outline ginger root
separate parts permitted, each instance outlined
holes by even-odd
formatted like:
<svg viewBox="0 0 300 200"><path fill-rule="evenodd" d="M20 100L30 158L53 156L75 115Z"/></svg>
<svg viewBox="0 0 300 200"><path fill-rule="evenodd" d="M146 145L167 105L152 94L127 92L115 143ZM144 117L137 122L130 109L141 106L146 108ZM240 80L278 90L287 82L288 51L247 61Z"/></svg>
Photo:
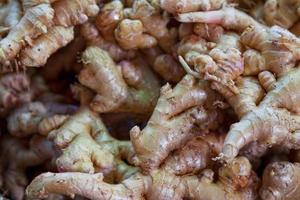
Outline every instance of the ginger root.
<svg viewBox="0 0 300 200"><path fill-rule="evenodd" d="M54 11L49 5L45 4L41 4L27 10L22 18L17 25L13 27L5 38L0 41L0 62L3 64L8 64L8 62L15 58L25 44L28 43L30 44L32 40L42 34L47 32L47 29L51 26L54 15Z"/></svg>
<svg viewBox="0 0 300 200"><path fill-rule="evenodd" d="M299 131L300 127L299 108L298 104L299 98L298 84L300 83L300 69L298 68L291 71L282 77L276 82L273 90L269 91L259 105L246 115L242 117L240 121L232 125L225 140L223 149L220 155L223 160L228 161L232 160L236 156L238 155L240 149L251 142L256 141L269 147L279 145L287 149L299 149ZM293 93L288 92L293 90Z"/></svg>
<svg viewBox="0 0 300 200"><path fill-rule="evenodd" d="M92 109L98 112L135 112L139 114L149 114L153 109L157 100L159 91L159 84L157 79L154 74L150 71L142 60L123 61L117 66L107 52L97 47L89 47L83 52L82 59L84 64L84 68L79 75L79 82L83 85L91 89L97 93L90 105ZM102 81L104 84L99 85L97 81Z"/></svg>
<svg viewBox="0 0 300 200"><path fill-rule="evenodd" d="M300 198L300 191L298 182L299 178L300 167L299 163L281 162L273 162L264 169L262 181L262 186L260 189L260 196L262 200L291 200Z"/></svg>

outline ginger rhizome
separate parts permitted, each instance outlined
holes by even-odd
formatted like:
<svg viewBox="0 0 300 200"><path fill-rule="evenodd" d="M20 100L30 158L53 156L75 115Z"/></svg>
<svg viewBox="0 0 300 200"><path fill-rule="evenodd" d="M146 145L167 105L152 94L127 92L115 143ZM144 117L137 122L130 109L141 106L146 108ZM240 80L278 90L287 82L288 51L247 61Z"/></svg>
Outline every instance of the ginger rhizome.
<svg viewBox="0 0 300 200"><path fill-rule="evenodd" d="M231 199L243 200L241 199L253 200L257 198L257 193L258 179L251 169L251 165L246 158L241 157L235 159L233 163L225 167L220 168L217 181L213 183L213 171L209 170L205 171L200 179L196 175L176 176L166 171L160 170L153 170L150 175L146 176L138 173L123 181L118 184L109 184L103 181L103 176L101 173L95 174L88 174L75 172L59 173L46 173L36 177L26 190L27 196L31 199L45 199L50 193L63 194L72 197L79 195L95 200L118 199L144 199L145 196L148 199L159 199L166 200L171 198L178 200L185 198L202 199L220 199L224 200ZM91 190L87 185L98 185ZM87 184L80 184L84 182Z"/></svg>
<svg viewBox="0 0 300 200"><path fill-rule="evenodd" d="M17 25L13 27L5 38L0 41L0 62L5 64L9 61L15 58L22 48L26 43L31 43L33 39L44 33L47 33L48 28L51 26L54 15L53 9L47 4L41 4L27 10L22 18Z"/></svg>
<svg viewBox="0 0 300 200"><path fill-rule="evenodd" d="M299 132L300 124L298 100L299 96L298 88L300 71L299 68L297 68L284 75L282 78L278 79L273 88L267 94L257 107L242 117L240 121L232 125L225 140L223 149L220 157L226 161L232 160L239 152L239 150L251 142L256 141L268 147L272 147L278 145L282 146L287 149L299 149ZM289 91L293 91L293 93L289 93Z"/></svg>
<svg viewBox="0 0 300 200"><path fill-rule="evenodd" d="M129 61L124 60L117 65L107 52L97 47L89 47L84 52L82 56L82 62L85 64L79 75L79 82L97 93L92 101L90 105L93 110L103 113L106 112L135 112L139 114L147 114L151 113L157 101L159 90L159 84L156 77L141 59L136 59ZM103 84L99 85L100 80Z"/></svg>

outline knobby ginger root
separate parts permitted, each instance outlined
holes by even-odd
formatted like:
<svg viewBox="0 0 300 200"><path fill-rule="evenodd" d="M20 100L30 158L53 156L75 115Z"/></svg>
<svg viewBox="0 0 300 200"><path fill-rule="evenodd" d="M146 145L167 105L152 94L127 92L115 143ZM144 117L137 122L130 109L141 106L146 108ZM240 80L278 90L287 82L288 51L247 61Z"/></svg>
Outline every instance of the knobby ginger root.
<svg viewBox="0 0 300 200"><path fill-rule="evenodd" d="M244 66L243 65L243 59L241 53L241 45L239 42L239 38L236 34L232 33L228 33L221 36L220 39L216 45L207 55L196 52L192 50L183 55L187 63L186 64L182 57L180 57L180 61L187 71L199 78L203 78L212 82L212 87L217 90L224 86L230 89L233 93L238 94L238 89L234 84L234 80L243 73ZM195 72L190 72L189 68L187 64L193 65Z"/></svg>
<svg viewBox="0 0 300 200"><path fill-rule="evenodd" d="M58 0L22 0L23 11L24 10L26 11L28 9L41 4L50 4Z"/></svg>
<svg viewBox="0 0 300 200"><path fill-rule="evenodd" d="M203 123L207 120L208 116L205 110L201 107L208 96L205 91L198 85L199 83L191 76L187 75L172 89L169 83L162 87L160 97L150 119L149 120L146 127L142 130L136 125L130 132L130 137L137 155L135 160L136 164L146 171L158 167L171 151L179 147L192 137L191 129L192 129L196 122Z"/></svg>
<svg viewBox="0 0 300 200"><path fill-rule="evenodd" d="M28 43L30 44L33 39L44 33L47 33L47 29L51 26L54 15L53 9L47 4L42 4L37 6L36 6L27 10L22 18L17 25L13 27L5 38L0 41L0 62L6 64L11 60L15 58L25 44Z"/></svg>
<svg viewBox="0 0 300 200"><path fill-rule="evenodd" d="M97 93L90 105L92 109L98 112L133 112L148 115L153 109L159 94L159 84L157 79L155 76L142 60L123 61L117 66L107 52L97 47L88 47L82 55L82 59L84 64L84 68L79 75L79 82L83 85L91 89ZM99 85L99 81L103 81L103 84Z"/></svg>
<svg viewBox="0 0 300 200"><path fill-rule="evenodd" d="M171 13L177 14L178 13L183 13L197 11L202 11L215 10L221 8L226 2L226 0L161 0L160 2L163 9Z"/></svg>
<svg viewBox="0 0 300 200"><path fill-rule="evenodd" d="M55 24L55 25L67 27L85 23L87 21L88 21L89 17L94 17L98 14L99 10L99 7L97 6L98 0L78 0L74 1L64 0L60 0L53 3L52 6L55 12L54 18L53 20Z"/></svg>
<svg viewBox="0 0 300 200"><path fill-rule="evenodd" d="M300 40L294 35L287 30L282 28L278 26L274 26L270 28L259 28L251 27L245 30L241 36L241 42L249 47L260 51L261 55L256 55L259 53L250 53L255 55L253 55L254 59L250 56L245 58L246 67L248 64L247 75L252 75L257 74L261 71L268 70L276 74L276 76L281 76L295 66L297 61L300 59L300 54L299 50Z"/></svg>
<svg viewBox="0 0 300 200"><path fill-rule="evenodd" d="M38 102L31 102L24 105L14 110L8 117L8 129L10 134L19 137L26 137L33 134L38 133L39 123L45 118L55 115L62 115L62 116L74 113L76 111L77 107L73 105L70 105L52 102L48 103Z"/></svg>
<svg viewBox="0 0 300 200"><path fill-rule="evenodd" d="M40 136L35 136L29 139L29 142L20 140L7 135L1 138L1 171L3 178L3 182L4 186L9 192L12 198L16 200L22 200L24 197L24 190L28 183L28 179L25 172L26 169L33 166L37 166L55 157L56 152L51 142Z"/></svg>
<svg viewBox="0 0 300 200"><path fill-rule="evenodd" d="M267 0L265 4L264 5L264 14L265 12L264 18L268 25L278 25L284 28L289 29L292 25L298 21L300 17L298 13L298 9L300 8L300 2L297 0Z"/></svg>
<svg viewBox="0 0 300 200"><path fill-rule="evenodd" d="M300 167L299 163L281 162L275 162L270 164L264 169L262 181L262 186L260 189L260 196L262 200L292 200L300 198L300 190L298 182L299 181Z"/></svg>
<svg viewBox="0 0 300 200"><path fill-rule="evenodd" d="M180 65L171 55L167 54L163 54L158 56L157 56L153 65L153 69L162 77L167 81L169 82L173 82L177 83L178 82L182 79L185 74L184 70L183 69Z"/></svg>
<svg viewBox="0 0 300 200"><path fill-rule="evenodd" d="M242 117L240 121L232 125L225 140L223 149L221 154L221 158L226 161L230 161L238 154L240 149L251 142L256 141L269 147L279 145L287 149L299 149L299 133L300 125L299 108L298 104L299 100L299 92L298 86L300 82L300 68L292 70L277 81L273 90L269 91L267 94L257 107L247 114Z"/></svg>
<svg viewBox="0 0 300 200"><path fill-rule="evenodd" d="M265 27L245 13L236 9L232 7L226 6L225 6L219 10L202 12L192 12L188 13L180 14L177 16L177 20L181 22L197 22L211 24L217 24L222 26L227 29L234 30L241 32L245 30L247 27L251 26L260 28Z"/></svg>
<svg viewBox="0 0 300 200"><path fill-rule="evenodd" d="M147 0L135 0L133 4L131 9L126 9L126 15L128 15L128 17L132 19L136 19L141 21L146 32L152 36L156 38L157 41L159 46L164 50L169 53L173 50L172 49L176 42L177 33L174 33L173 29L169 28L168 30L167 25L168 21L169 23L169 18L166 16L162 16L159 11L160 10L155 9Z"/></svg>
<svg viewBox="0 0 300 200"><path fill-rule="evenodd" d="M86 40L87 46L96 46L108 52L112 59L116 62L123 61L121 60L131 59L135 57L136 56L136 52L132 50L126 50L122 49L119 45L114 42L108 41L103 38L100 34L96 27L91 23L87 22L81 26L80 32L81 34L84 38Z"/></svg>
<svg viewBox="0 0 300 200"><path fill-rule="evenodd" d="M57 159L56 163L60 171L73 171L90 173L101 172L105 174L105 178L111 181L119 181L124 179L137 172L136 168L125 163L124 161L132 162L132 157L134 156L133 149L130 142L126 141L120 141L115 139L110 136L105 126L99 117L94 113L86 108L83 108L74 115L70 117L59 127L49 133L48 137L52 139L57 146L63 151L62 155Z"/></svg>
<svg viewBox="0 0 300 200"><path fill-rule="evenodd" d="M152 36L146 33L144 33L144 29L145 29L141 21L139 20L135 20L125 19L120 22L118 26L115 30L115 38L120 46L125 49L129 50L132 49L145 48L149 48L157 45L157 40Z"/></svg>
<svg viewBox="0 0 300 200"><path fill-rule="evenodd" d="M213 171L208 172L199 179L196 175L186 176L176 176L164 170L154 170L148 176L142 175L138 173L119 183L114 185L103 182L103 174L67 173L44 173L35 178L31 184L26 188L26 194L29 199L43 199L52 193L63 194L72 197L79 195L86 197L93 200L124 199L141 200L146 198L150 200L155 199L165 200L172 199L179 200L184 198L201 199L214 199L227 200L231 199L240 200L253 200L257 198L257 192L258 180L251 170L251 165L247 159L242 157L236 159L233 163L219 170L219 179L216 183L212 181Z"/></svg>
<svg viewBox="0 0 300 200"><path fill-rule="evenodd" d="M180 175L195 173L212 165L212 159L221 152L225 136L224 134L212 133L207 134L203 136L199 136L192 139L180 149L176 150L173 154L170 154L163 164L161 168L166 170L173 174Z"/></svg>
<svg viewBox="0 0 300 200"><path fill-rule="evenodd" d="M67 28L60 26L56 26L51 28L47 33L42 35L32 42L32 44L21 50L20 55L20 61L22 65L33 67L38 67L44 65L47 61L51 54L52 54L60 48L65 46L74 39L74 32L73 27L69 27Z"/></svg>
<svg viewBox="0 0 300 200"><path fill-rule="evenodd" d="M106 3L100 11L98 16L97 16L95 20L95 24L98 29L105 40L110 42L115 41L114 35L114 31L118 25L118 24L124 17L123 11L124 7L122 1L118 0L114 1L112 1L108 3Z"/></svg>

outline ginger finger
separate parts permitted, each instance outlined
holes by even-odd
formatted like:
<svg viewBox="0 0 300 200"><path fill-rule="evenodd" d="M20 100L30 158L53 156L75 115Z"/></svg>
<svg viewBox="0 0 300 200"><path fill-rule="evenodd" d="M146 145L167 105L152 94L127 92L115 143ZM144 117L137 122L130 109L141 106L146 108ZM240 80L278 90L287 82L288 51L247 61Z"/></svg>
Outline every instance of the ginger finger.
<svg viewBox="0 0 300 200"><path fill-rule="evenodd" d="M65 28L61 26L54 26L56 27L52 27L50 31L49 31L32 42L32 45L27 47L20 52L20 61L23 65L33 67L38 67L43 65L46 64L47 60L50 56L52 54L60 48L65 46L74 39L74 32L73 27Z"/></svg>
<svg viewBox="0 0 300 200"><path fill-rule="evenodd" d="M130 136L136 153L136 164L146 171L158 167L171 151L179 147L193 136L190 131L195 123L199 121L203 122L207 119L207 115L204 109L196 106L202 106L207 97L206 92L199 87L197 81L191 76L187 75L180 81L174 89L171 88L169 84L162 87L161 91L161 95L151 117L148 122L147 126L141 131L136 125L130 132Z"/></svg>
<svg viewBox="0 0 300 200"><path fill-rule="evenodd" d="M288 149L299 149L299 133L300 123L298 101L298 88L297 86L300 81L299 77L300 69L291 70L291 71L277 81L273 90L269 91L258 107L254 109L242 118L239 122L232 125L225 140L221 156L223 160L228 161L232 160L238 153L240 149L251 142L257 141L270 147L277 145L281 145ZM293 93L288 92L293 90Z"/></svg>
<svg viewBox="0 0 300 200"><path fill-rule="evenodd" d="M147 115L152 111L158 98L159 86L158 80L142 61L137 59L131 62L127 61L121 61L119 69L105 50L95 47L88 47L82 55L83 62L86 63L84 68L79 75L79 80L81 84L91 89L97 93L90 105L92 109L98 112L132 112ZM128 81L127 83L125 78L129 76L129 72L137 81L132 86ZM102 85L98 85L98 81L103 81Z"/></svg>
<svg viewBox="0 0 300 200"><path fill-rule="evenodd" d="M202 11L215 10L221 8L222 5L226 3L226 0L161 0L160 3L162 8L167 11L174 14L180 13L184 13L196 11Z"/></svg>
<svg viewBox="0 0 300 200"><path fill-rule="evenodd" d="M222 149L223 144L225 136L224 134L207 133L207 135L196 137L192 139L186 144L185 144L183 148L177 150L167 158L161 168L170 172L177 175L182 175L192 173L196 173L199 171L212 165L212 158L219 154Z"/></svg>
<svg viewBox="0 0 300 200"><path fill-rule="evenodd" d="M115 34L115 38L120 46L125 49L130 50L130 49L145 48L149 48L157 45L157 40L153 37L148 34L144 33L144 28L142 22L139 20L135 20L123 19L119 24L114 33Z"/></svg>
<svg viewBox="0 0 300 200"><path fill-rule="evenodd" d="M222 9L214 11L198 12L192 12L188 13L180 14L177 16L177 20L181 22L188 22L190 23L195 22L199 22L209 24L217 24L222 26L227 29L233 30L241 32L245 30L247 27L251 26L260 28L264 26L245 13L238 10L232 7L225 6Z"/></svg>
<svg viewBox="0 0 300 200"><path fill-rule="evenodd" d="M21 18L21 6L19 2L20 1L14 0L10 0L9 2L9 6L7 15L4 21L4 25L11 28L18 24Z"/></svg>
<svg viewBox="0 0 300 200"><path fill-rule="evenodd" d="M260 83L266 91L270 91L274 89L275 89L276 79L274 75L271 72L267 71L263 71L258 74L258 78Z"/></svg>
<svg viewBox="0 0 300 200"><path fill-rule="evenodd" d="M40 4L50 4L58 0L22 0L22 2L23 10L25 11L30 8L31 8Z"/></svg>
<svg viewBox="0 0 300 200"><path fill-rule="evenodd" d="M283 75L296 65L296 63L300 58L299 48L300 40L294 35L287 30L277 26L274 26L270 28L259 28L251 27L244 31L244 32L241 36L241 42L249 47L260 51L262 58L259 58L259 60L264 59L264 61L259 62L265 65L257 68L261 70L259 71L255 69L250 71L254 71L254 70L259 72L265 70L275 73L278 77ZM255 65L252 67L256 68Z"/></svg>
<svg viewBox="0 0 300 200"><path fill-rule="evenodd" d="M95 24L98 29L103 37L106 41L111 42L115 41L114 34L114 30L117 28L118 24L124 17L123 11L124 7L123 2L119 0L115 0L105 4L102 8L95 20Z"/></svg>
<svg viewBox="0 0 300 200"><path fill-rule="evenodd" d="M78 0L74 1L64 0L60 0L53 3L52 6L55 12L54 18L53 20L55 25L60 26L68 27L77 25L85 23L88 19L90 17L94 17L98 14L99 10L99 8L97 5L98 0Z"/></svg>
<svg viewBox="0 0 300 200"><path fill-rule="evenodd" d="M264 200L274 199L283 200L289 200L296 199L300 198L298 181L299 179L300 166L298 163L282 162L275 162L270 164L264 169L262 181L262 186L260 189L260 197Z"/></svg>
<svg viewBox="0 0 300 200"><path fill-rule="evenodd" d="M86 40L87 46L96 46L108 52L109 54L116 63L125 59L131 59L135 57L136 56L136 52L132 50L126 50L122 49L119 45L113 42L108 41L103 38L102 37L96 27L91 23L87 22L80 27L81 34L84 38Z"/></svg>
<svg viewBox="0 0 300 200"><path fill-rule="evenodd" d="M54 14L53 9L49 5L45 4L40 5L36 6L27 10L22 18L17 25L12 28L9 33L5 38L0 41L0 62L6 64L10 61L15 58L26 42L30 43L32 39L36 38L43 33L46 33L49 26L51 25Z"/></svg>

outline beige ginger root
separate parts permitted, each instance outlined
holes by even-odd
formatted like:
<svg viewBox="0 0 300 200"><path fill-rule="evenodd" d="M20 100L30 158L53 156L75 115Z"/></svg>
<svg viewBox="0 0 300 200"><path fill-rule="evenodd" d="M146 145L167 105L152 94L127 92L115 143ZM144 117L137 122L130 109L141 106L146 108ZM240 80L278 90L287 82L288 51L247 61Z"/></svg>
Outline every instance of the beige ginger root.
<svg viewBox="0 0 300 200"><path fill-rule="evenodd" d="M222 26L227 29L233 30L241 32L245 30L246 28L250 26L257 27L264 27L264 26L245 13L234 8L229 6L224 6L224 7L218 10L201 12L192 12L188 13L180 14L177 16L177 20L181 22L187 22L191 23L194 22L210 24L217 24Z"/></svg>
<svg viewBox="0 0 300 200"><path fill-rule="evenodd" d="M136 56L136 52L132 50L126 50L122 49L119 45L114 42L108 41L102 37L94 24L87 22L81 26L80 32L84 39L85 39L87 46L96 46L108 52L111 57L115 62L119 62L120 61L134 58Z"/></svg>
<svg viewBox="0 0 300 200"><path fill-rule="evenodd" d="M242 117L240 121L232 125L225 140L223 149L221 154L221 158L226 161L229 161L238 155L240 149L252 142L256 141L269 147L272 147L276 145L280 145L287 149L299 149L300 136L299 135L300 124L299 109L298 102L299 104L299 95L300 71L298 67L297 69L291 71L279 79L276 83L273 90L269 91L267 95L263 99L258 106L246 115Z"/></svg>
<svg viewBox="0 0 300 200"><path fill-rule="evenodd" d="M247 159L241 157L236 159L233 163L219 170L219 179L216 183L212 181L213 171L207 171L200 179L196 176L177 176L162 170L153 170L149 176L138 174L134 175L118 184L108 184L103 181L103 174L67 173L44 173L35 178L31 184L26 188L26 194L29 199L45 199L49 194L54 193L63 194L72 197L75 195L81 195L93 200L115 200L120 199L141 200L146 198L150 200L158 199L163 200L173 199L178 200L185 198L200 199L214 199L227 200L231 199L240 200L253 200L257 198L257 192L258 180L251 170L251 165Z"/></svg>
<svg viewBox="0 0 300 200"><path fill-rule="evenodd" d="M234 81L238 76L242 74L244 69L243 60L241 53L242 48L239 42L239 36L233 33L228 33L221 36L218 42L214 48L209 51L208 55L199 53L192 50L183 55L186 61L186 63L181 56L179 60L188 73L190 73L199 78L203 78L212 82L212 87L217 90L222 90L219 88L224 86L231 90L233 93L237 94L238 90L235 85ZM195 71L191 71L187 64L192 65L195 69Z"/></svg>
<svg viewBox="0 0 300 200"><path fill-rule="evenodd" d="M146 127L142 130L137 126L133 127L130 133L131 140L133 144L136 154L135 164L139 166L146 171L158 167L169 154L171 151L176 149L188 141L193 135L191 130L196 123L198 123L204 126L205 122L209 121L209 117L205 109L201 107L207 98L207 93L193 77L187 74L173 89L167 84L161 88L161 95L153 112L151 117L148 122Z"/></svg>
<svg viewBox="0 0 300 200"><path fill-rule="evenodd" d="M106 178L113 181L119 181L124 179L136 172L135 168L128 165L123 161L131 162L134 152L130 142L126 141L119 141L111 137L101 119L93 112L86 108L83 108L74 115L70 117L59 127L49 133L48 137L52 139L57 146L62 150L62 154L56 161L59 171L68 171L92 173L97 172L101 172L105 174Z"/></svg>
<svg viewBox="0 0 300 200"><path fill-rule="evenodd" d="M18 137L27 137L33 134L39 133L39 124L43 119L54 115L67 116L75 112L77 108L77 106L58 103L53 102L47 103L40 102L36 101L37 102L32 102L25 104L11 112L8 117L8 130L11 135Z"/></svg>
<svg viewBox="0 0 300 200"><path fill-rule="evenodd" d="M260 189L260 196L262 200L292 200L300 198L300 190L298 182L299 181L300 167L299 163L281 162L275 162L270 164L264 169L262 181L262 186Z"/></svg>
<svg viewBox="0 0 300 200"><path fill-rule="evenodd" d="M118 26L115 30L115 38L120 46L125 49L130 50L130 49L145 48L149 48L157 45L157 40L152 36L144 32L145 27L144 29L143 23L139 20L135 20L125 19L120 22Z"/></svg>
<svg viewBox="0 0 300 200"><path fill-rule="evenodd" d="M26 42L30 44L32 40L42 34L47 32L47 29L51 26L54 13L53 9L49 5L45 4L42 4L29 9L28 9L18 24L13 27L5 38L0 41L0 62L4 64L8 64L8 62L15 58L22 48L26 43Z"/></svg>
<svg viewBox="0 0 300 200"><path fill-rule="evenodd" d="M43 65L46 64L47 60L50 56L52 54L60 48L65 46L74 39L74 32L73 27L69 27L67 28L60 26L56 26L54 27L53 27L46 33L34 40L30 46L28 46L21 50L20 55L20 61L22 65L33 67L38 67Z"/></svg>
<svg viewBox="0 0 300 200"><path fill-rule="evenodd" d="M207 167L212 166L213 162L212 159L220 153L222 149L223 143L225 138L225 134L221 134L212 132L201 136L195 137L185 144L182 148L177 150L172 154L168 156L161 168L168 171L173 174L180 175L189 174L193 173L194 174Z"/></svg>
<svg viewBox="0 0 300 200"><path fill-rule="evenodd" d="M25 173L25 170L30 167L39 165L43 163L48 160L51 160L56 155L55 150L51 142L40 136L35 136L29 139L29 142L17 139L8 135L1 138L1 171L3 178L3 186L8 190L10 194L12 199L18 200L22 200L24 197L24 190L28 183L28 180Z"/></svg>
<svg viewBox="0 0 300 200"><path fill-rule="evenodd" d="M58 0L21 0L24 12L25 11L28 9L41 4L50 4Z"/></svg>
<svg viewBox="0 0 300 200"><path fill-rule="evenodd" d="M248 66L246 74L250 74L252 75L257 74L261 71L268 70L273 73L277 76L281 76L287 72L292 68L295 67L296 63L300 58L299 48L300 42L299 38L298 38L287 30L282 28L278 26L274 26L270 28L260 28L250 27L245 30L241 36L241 41L243 44L260 52L260 54L253 51L245 57L245 65Z"/></svg>
<svg viewBox="0 0 300 200"><path fill-rule="evenodd" d="M142 60L123 61L117 66L107 52L97 47L89 47L83 52L82 59L84 64L84 68L79 75L79 82L83 85L91 89L97 93L90 105L92 109L98 112L135 112L141 114L148 115L153 109L159 94L159 83L156 77L147 67ZM99 85L99 81L103 82L103 84Z"/></svg>
<svg viewBox="0 0 300 200"><path fill-rule="evenodd" d="M120 21L123 20L124 16L123 12L124 6L121 0L116 0L107 3L102 7L98 15L95 20L95 24L98 29L105 40L109 42L115 41L114 35L114 31L117 27Z"/></svg>
<svg viewBox="0 0 300 200"><path fill-rule="evenodd" d="M53 20L55 24L55 25L67 27L73 26L85 23L88 19L90 17L94 17L98 14L99 10L99 8L97 5L98 0L72 0L74 1L66 0L60 0L53 3L52 6L55 12L54 18Z"/></svg>
<svg viewBox="0 0 300 200"><path fill-rule="evenodd" d="M298 21L300 17L298 11L300 7L300 2L297 0L267 0L264 5L264 18L268 25L278 25L284 28L288 29L292 26Z"/></svg>
<svg viewBox="0 0 300 200"><path fill-rule="evenodd" d="M226 2L226 0L161 0L160 3L162 8L167 11L174 14L181 13L192 12L196 11L200 11L216 10L222 7Z"/></svg>

